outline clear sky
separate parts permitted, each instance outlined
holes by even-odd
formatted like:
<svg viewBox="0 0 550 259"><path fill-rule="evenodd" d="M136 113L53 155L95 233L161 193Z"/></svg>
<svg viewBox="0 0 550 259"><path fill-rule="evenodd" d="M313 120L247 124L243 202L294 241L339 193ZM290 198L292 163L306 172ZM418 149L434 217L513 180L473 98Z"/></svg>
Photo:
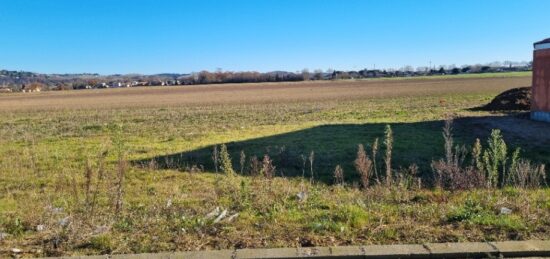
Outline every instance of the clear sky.
<svg viewBox="0 0 550 259"><path fill-rule="evenodd" d="M125 73L157 73L166 72L185 73L194 71L223 69L233 71L249 70L264 71L280 70L295 71L303 69L335 69L356 70L366 68L397 68L407 65L416 66L440 65L485 63L495 61L530 61L532 57L532 42L550 37L549 0L452 0L353 1L349 0L244 0L240 1L206 0L189 1L177 0L0 0L0 69L53 73L91 72L104 74Z"/></svg>

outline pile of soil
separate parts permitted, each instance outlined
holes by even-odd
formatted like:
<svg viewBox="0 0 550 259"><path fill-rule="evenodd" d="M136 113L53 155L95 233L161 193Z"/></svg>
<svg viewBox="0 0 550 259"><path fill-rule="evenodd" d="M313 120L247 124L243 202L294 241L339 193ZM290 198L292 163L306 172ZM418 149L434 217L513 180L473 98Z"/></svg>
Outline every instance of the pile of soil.
<svg viewBox="0 0 550 259"><path fill-rule="evenodd" d="M511 111L530 110L531 104L531 96L532 94L531 87L522 87L508 90L502 93L497 96L488 104L480 108L481 110L492 111Z"/></svg>

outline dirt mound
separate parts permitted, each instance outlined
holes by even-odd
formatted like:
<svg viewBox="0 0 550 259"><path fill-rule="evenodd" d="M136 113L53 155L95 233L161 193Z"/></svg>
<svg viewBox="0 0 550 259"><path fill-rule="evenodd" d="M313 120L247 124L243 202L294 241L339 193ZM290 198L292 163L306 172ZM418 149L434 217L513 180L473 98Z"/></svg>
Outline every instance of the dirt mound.
<svg viewBox="0 0 550 259"><path fill-rule="evenodd" d="M531 87L522 87L508 90L502 93L497 96L488 104L480 108L481 110L492 111L509 111L530 110L531 104Z"/></svg>

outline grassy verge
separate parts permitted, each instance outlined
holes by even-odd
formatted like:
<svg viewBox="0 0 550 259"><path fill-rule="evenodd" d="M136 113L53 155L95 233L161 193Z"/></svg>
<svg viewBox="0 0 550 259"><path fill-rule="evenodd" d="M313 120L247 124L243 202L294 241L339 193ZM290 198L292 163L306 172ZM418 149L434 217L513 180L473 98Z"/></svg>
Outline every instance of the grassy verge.
<svg viewBox="0 0 550 259"><path fill-rule="evenodd" d="M107 186L99 187L99 195L92 211L91 204L86 203L85 184L67 185L63 181L71 181L71 176L57 176L62 182L55 181L40 194L33 190L49 184L40 178L9 193L11 198L3 199L2 226L10 236L2 242L2 248L19 247L34 255L86 254L109 253L137 253L182 250L258 247L283 247L321 245L391 244L400 243L512 240L548 238L550 211L550 190L521 190L515 189L493 190L475 190L454 192L375 187L364 192L354 188L310 183L306 181L277 178L270 180L264 178L184 173L169 170L165 171L131 170L126 177L124 208L118 215L113 213L112 197L116 196ZM512 214L501 214L502 207L511 209ZM298 198L299 193L307 193L306 198ZM12 179L10 184L20 184Z"/></svg>

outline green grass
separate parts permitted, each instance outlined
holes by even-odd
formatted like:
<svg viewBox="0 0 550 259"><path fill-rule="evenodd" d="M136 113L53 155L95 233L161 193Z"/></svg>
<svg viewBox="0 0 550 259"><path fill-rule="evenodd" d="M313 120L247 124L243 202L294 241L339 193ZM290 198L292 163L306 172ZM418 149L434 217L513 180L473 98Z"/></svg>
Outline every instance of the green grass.
<svg viewBox="0 0 550 259"><path fill-rule="evenodd" d="M483 73L459 74L455 75L451 74L447 75L420 76L412 77L399 77L381 78L359 79L362 80L400 80L423 79L456 79L479 78L488 78L511 77L527 77L532 75L532 71L523 71L519 72L505 72Z"/></svg>
<svg viewBox="0 0 550 259"><path fill-rule="evenodd" d="M365 191L354 188L358 178L352 165L358 143L369 145L376 138L382 139L385 125L390 124L395 132L394 167L398 169L416 162L424 175L430 175L429 162L443 157L442 121L447 114L476 118L497 118L504 115L468 110L487 102L498 93L463 94L398 97L348 101L342 100L239 105L225 105L124 109L24 111L2 112L0 120L0 231L11 235L0 243L0 256L8 255L12 247L22 248L27 255L39 256L114 253L133 253L242 247L292 247L305 244L322 245L342 245L504 240L538 238L550 238L550 189L529 190L511 189L450 192L441 190L374 187ZM270 180L259 177L214 175L210 156L213 145L227 143L235 171L239 171L239 151L244 150L248 156L270 154L280 176ZM113 212L118 169L116 150L113 143L121 140L127 148L125 158L132 163L157 161L149 166L128 165L123 187L123 210L117 216ZM470 145L476 137L485 138L491 130L478 128L481 119L456 124L456 142ZM549 155L545 149L511 136L509 145L522 147L527 157L544 163ZM310 150L315 152L315 183L301 177L303 168L300 155L309 155ZM338 163L344 168L346 186L333 186L331 173ZM217 207L227 211L228 216L238 214L232 222L205 217ZM94 206L86 203L86 193L96 194ZM93 174L91 185L86 185L86 166ZM512 215L499 215L501 206L512 209ZM305 200L297 200L296 195L303 191L308 194ZM201 172L190 172L192 166L205 169ZM37 232L37 225L45 225L45 230ZM117 124L122 130L119 136L115 135ZM105 153L105 166L100 162ZM101 171L104 178L98 181Z"/></svg>

